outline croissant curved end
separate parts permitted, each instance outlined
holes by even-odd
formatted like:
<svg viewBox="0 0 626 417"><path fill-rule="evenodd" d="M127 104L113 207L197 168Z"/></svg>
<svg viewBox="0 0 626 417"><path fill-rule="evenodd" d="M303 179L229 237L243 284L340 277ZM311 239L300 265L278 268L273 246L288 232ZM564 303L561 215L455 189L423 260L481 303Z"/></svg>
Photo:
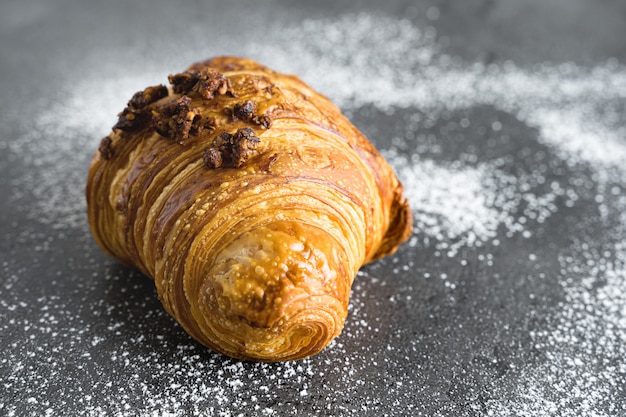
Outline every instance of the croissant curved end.
<svg viewBox="0 0 626 417"><path fill-rule="evenodd" d="M191 336L212 349L236 358L258 361L296 360L318 353L340 334L347 316L351 285L360 266L394 252L411 234L412 214L394 172L374 147L325 96L320 95L295 76L277 73L251 60L233 57L218 57L191 65L185 72L168 76L169 84L150 87L133 95L110 134L103 138L91 164L86 189L88 217L96 242L107 254L153 278L163 306Z"/></svg>
<svg viewBox="0 0 626 417"><path fill-rule="evenodd" d="M306 357L318 352L340 333L347 314L350 281L342 264L347 259L328 233L310 226L288 223L289 227L284 224L276 224L273 228L262 227L246 232L222 249L209 270L199 295L198 306L204 334L210 339L221 338L221 343L215 348L229 355L263 361Z"/></svg>

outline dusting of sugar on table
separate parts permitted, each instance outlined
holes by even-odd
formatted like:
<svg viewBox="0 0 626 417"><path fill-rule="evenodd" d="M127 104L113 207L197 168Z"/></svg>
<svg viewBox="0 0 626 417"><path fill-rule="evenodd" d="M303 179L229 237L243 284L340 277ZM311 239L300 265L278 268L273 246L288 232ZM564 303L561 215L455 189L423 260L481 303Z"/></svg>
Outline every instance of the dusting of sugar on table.
<svg viewBox="0 0 626 417"><path fill-rule="evenodd" d="M364 268L355 281L348 322L342 335L321 355L298 362L275 364L244 363L219 356L193 342L161 308L151 282L105 259L93 245L84 216L84 180L90 155L134 91L165 80L156 69L130 77L114 72L89 74L60 86L64 101L33 103L37 116L3 149L25 168L12 182L9 203L25 213L26 220L10 227L15 243L33 249L27 264L3 259L0 292L0 331L4 353L0 360L0 414L9 415L284 415L379 415L608 416L626 414L626 128L626 69L613 60L590 69L570 64L521 68L511 62L486 65L447 56L432 27L418 27L407 20L363 13L269 28L271 43L241 42L232 53L251 56L272 67L297 74L338 103L383 152L402 179L416 219L414 234L395 256ZM34 275L55 285L38 288ZM163 74L181 69L160 63ZM5 245L7 256L18 247Z"/></svg>

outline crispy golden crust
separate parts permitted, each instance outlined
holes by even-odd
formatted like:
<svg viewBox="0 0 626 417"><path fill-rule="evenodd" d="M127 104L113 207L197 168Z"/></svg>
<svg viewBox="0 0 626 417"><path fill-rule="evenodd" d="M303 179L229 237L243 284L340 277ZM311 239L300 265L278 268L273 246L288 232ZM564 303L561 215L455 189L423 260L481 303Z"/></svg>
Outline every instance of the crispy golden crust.
<svg viewBox="0 0 626 417"><path fill-rule="evenodd" d="M197 340L215 350L237 358L260 361L294 360L317 353L339 334L346 318L351 284L361 265L395 251L411 232L411 214L398 179L377 151L328 99L315 92L295 76L279 74L251 60L231 57L220 57L192 65L186 72L168 77L172 87L154 86L134 95L111 134L103 139L90 167L87 188L88 216L95 239L105 252L153 278L163 307Z"/></svg>

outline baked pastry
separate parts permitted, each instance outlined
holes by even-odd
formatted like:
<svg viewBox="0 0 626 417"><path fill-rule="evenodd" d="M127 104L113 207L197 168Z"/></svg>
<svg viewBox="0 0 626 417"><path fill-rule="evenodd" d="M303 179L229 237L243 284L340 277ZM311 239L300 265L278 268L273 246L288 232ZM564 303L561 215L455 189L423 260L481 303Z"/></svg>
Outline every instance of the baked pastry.
<svg viewBox="0 0 626 417"><path fill-rule="evenodd" d="M328 99L313 90L295 76L277 73L253 61L234 57L219 57L195 64L182 73L169 76L170 86L152 86L135 94L120 114L111 134L103 139L91 163L86 190L89 222L98 245L109 255L153 278L162 305L194 339L215 350L235 358L259 361L295 360L317 353L340 333L347 315L351 285L360 266L395 251L410 234L412 217L399 180L375 148Z"/></svg>

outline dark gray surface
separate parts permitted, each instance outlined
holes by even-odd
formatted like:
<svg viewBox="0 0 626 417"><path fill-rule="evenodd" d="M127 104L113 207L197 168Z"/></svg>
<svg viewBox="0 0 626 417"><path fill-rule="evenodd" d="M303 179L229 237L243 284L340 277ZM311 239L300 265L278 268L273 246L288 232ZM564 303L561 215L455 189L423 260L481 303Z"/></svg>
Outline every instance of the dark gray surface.
<svg viewBox="0 0 626 417"><path fill-rule="evenodd" d="M626 53L626 8L621 1L552 0L372 2L210 2L120 1L92 2L55 0L0 3L0 196L0 415L434 415L457 416L492 415L625 415L626 275L625 161ZM343 333L325 352L301 362L282 364L241 363L213 353L192 341L161 308L151 281L107 259L93 242L85 219L82 192L91 155L132 93L194 62L218 54L246 55L282 70L295 72L341 104L353 120L389 158L409 188L417 221L413 240L393 256L365 267L355 281L350 316ZM361 72L392 68L393 94L402 95L402 86L423 78L428 99L391 99L356 77ZM484 196L467 194L459 184L448 187L442 172L468 182L480 173ZM420 31L420 39L375 32L376 24ZM469 197L467 219L452 219L453 195ZM412 67L393 48L403 54L421 48L434 57ZM412 174L444 196L440 207L433 207ZM460 75L447 88L441 77L454 73L473 77L469 95L463 96ZM430 170L412 169L401 156L415 157ZM344 43L354 33L364 38L353 52ZM341 87L363 87L354 98ZM469 206L479 201L486 218ZM480 245L471 242L473 234L483 238Z"/></svg>

